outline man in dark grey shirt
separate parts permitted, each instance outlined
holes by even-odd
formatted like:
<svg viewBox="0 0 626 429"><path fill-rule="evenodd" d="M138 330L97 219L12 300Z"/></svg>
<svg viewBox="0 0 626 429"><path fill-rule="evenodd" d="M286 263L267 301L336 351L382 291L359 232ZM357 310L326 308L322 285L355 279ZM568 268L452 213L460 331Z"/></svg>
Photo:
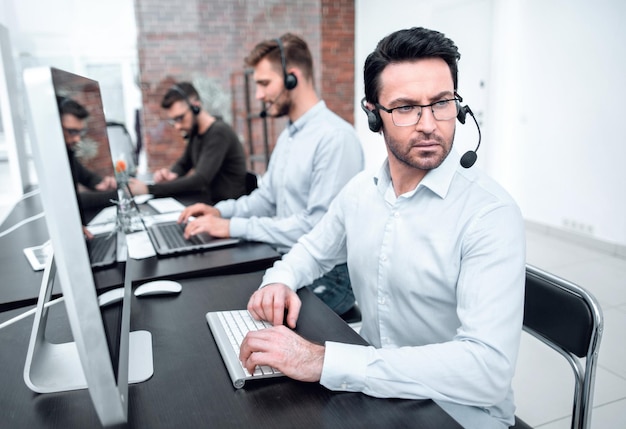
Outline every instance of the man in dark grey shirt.
<svg viewBox="0 0 626 429"><path fill-rule="evenodd" d="M200 98L194 86L187 82L180 82L167 91L162 101L161 105L166 111L170 124L187 136L188 142L184 153L171 168L163 168L154 172L154 184L148 185L136 179L130 181L131 192L136 195L149 193L158 197L173 196L191 193L202 193L206 200L215 203L225 199L236 198L245 193L245 181L246 171L245 156L242 145L233 129L219 118L213 116L201 108Z"/></svg>

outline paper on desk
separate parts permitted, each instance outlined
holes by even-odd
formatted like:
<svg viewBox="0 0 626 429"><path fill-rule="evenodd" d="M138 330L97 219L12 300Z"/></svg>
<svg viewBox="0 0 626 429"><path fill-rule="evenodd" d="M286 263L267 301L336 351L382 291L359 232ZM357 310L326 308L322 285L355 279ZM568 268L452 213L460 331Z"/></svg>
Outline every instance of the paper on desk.
<svg viewBox="0 0 626 429"><path fill-rule="evenodd" d="M160 223L167 222L177 221L180 214L180 212L173 212L169 213L158 214L149 216L143 216L143 220L146 226L151 226L156 223Z"/></svg>
<svg viewBox="0 0 626 429"><path fill-rule="evenodd" d="M90 221L88 225L92 225L103 224L113 222L115 222L117 217L117 206L111 206L103 209Z"/></svg>
<svg viewBox="0 0 626 429"><path fill-rule="evenodd" d="M127 246L128 256L133 259L144 259L156 255L154 248L146 231L141 231L128 234L126 234L126 242Z"/></svg>
<svg viewBox="0 0 626 429"><path fill-rule="evenodd" d="M147 202L147 204L160 213L180 212L186 207L177 200L171 197L167 197L163 198L152 199Z"/></svg>
<svg viewBox="0 0 626 429"><path fill-rule="evenodd" d="M89 224L87 227L88 231L95 235L100 234L106 233L110 232L114 230L116 226L116 223L115 218L113 222L97 224L93 225Z"/></svg>

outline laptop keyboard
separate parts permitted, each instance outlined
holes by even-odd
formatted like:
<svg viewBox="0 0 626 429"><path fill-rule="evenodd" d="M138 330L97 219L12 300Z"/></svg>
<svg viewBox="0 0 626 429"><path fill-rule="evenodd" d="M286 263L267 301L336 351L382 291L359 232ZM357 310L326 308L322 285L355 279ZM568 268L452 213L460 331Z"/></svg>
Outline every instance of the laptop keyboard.
<svg viewBox="0 0 626 429"><path fill-rule="evenodd" d="M257 366L253 374L249 373L239 360L239 351L241 343L248 332L264 329L271 326L269 322L255 320L246 310L232 310L230 311L219 311L207 313L206 317L210 327L234 386L237 388L243 387L246 380L274 377L283 375L280 371L268 366Z"/></svg>
<svg viewBox="0 0 626 429"><path fill-rule="evenodd" d="M196 245L204 243L199 237L193 236L188 240L183 237L185 225L173 222L171 223L160 224L157 226L163 237L168 248L173 249L185 247L191 245Z"/></svg>
<svg viewBox="0 0 626 429"><path fill-rule="evenodd" d="M95 263L104 262L111 248L113 240L117 239L115 234L100 234L95 236L91 239L87 240L87 247L91 263L93 264Z"/></svg>

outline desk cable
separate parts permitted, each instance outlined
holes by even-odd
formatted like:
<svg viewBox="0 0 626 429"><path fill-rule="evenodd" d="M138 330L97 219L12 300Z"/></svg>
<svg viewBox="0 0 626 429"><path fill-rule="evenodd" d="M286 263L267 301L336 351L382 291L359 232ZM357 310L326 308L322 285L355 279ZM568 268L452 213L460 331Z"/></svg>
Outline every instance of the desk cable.
<svg viewBox="0 0 626 429"><path fill-rule="evenodd" d="M24 219L11 227L1 232L0 233L0 238L1 238L5 236L14 231L22 226L38 219L44 216L44 212L42 212L38 214L25 219Z"/></svg>
<svg viewBox="0 0 626 429"><path fill-rule="evenodd" d="M14 323L31 315L35 313L37 309L37 306L31 309L0 324L0 329L7 327ZM63 301L65 297L61 296L61 297L45 303L43 307L47 308L58 303Z"/></svg>

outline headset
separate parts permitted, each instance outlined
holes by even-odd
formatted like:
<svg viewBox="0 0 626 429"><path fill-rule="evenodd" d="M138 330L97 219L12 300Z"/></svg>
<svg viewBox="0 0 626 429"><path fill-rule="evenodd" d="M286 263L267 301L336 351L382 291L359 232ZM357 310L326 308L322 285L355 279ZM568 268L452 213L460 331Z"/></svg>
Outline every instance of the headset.
<svg viewBox="0 0 626 429"><path fill-rule="evenodd" d="M182 89L178 84L174 84L170 89L170 90L175 92L182 96L187 105L188 105L194 116L198 115L201 109L199 106L192 104L188 96Z"/></svg>
<svg viewBox="0 0 626 429"><path fill-rule="evenodd" d="M284 80L284 85L287 90L291 90L295 88L298 82L297 77L294 73L287 73L286 64L286 59L284 49L282 42L280 38L276 38L275 40L277 43L279 49Z"/></svg>
<svg viewBox="0 0 626 429"><path fill-rule="evenodd" d="M478 131L478 143L476 148L472 151L467 151L461 158L460 163L463 168L470 168L477 161L477 151L480 146L481 140L481 131L478 123L471 109L468 105L462 106L459 104L464 100L460 95L456 94L458 99L457 103L458 109L457 118L461 124L465 124L467 113L471 116L475 123ZM368 109L365 104L367 99L364 97L361 101L360 106L367 115L368 125L369 129L374 132L379 132L382 127L382 120L378 109L376 108L372 110Z"/></svg>

